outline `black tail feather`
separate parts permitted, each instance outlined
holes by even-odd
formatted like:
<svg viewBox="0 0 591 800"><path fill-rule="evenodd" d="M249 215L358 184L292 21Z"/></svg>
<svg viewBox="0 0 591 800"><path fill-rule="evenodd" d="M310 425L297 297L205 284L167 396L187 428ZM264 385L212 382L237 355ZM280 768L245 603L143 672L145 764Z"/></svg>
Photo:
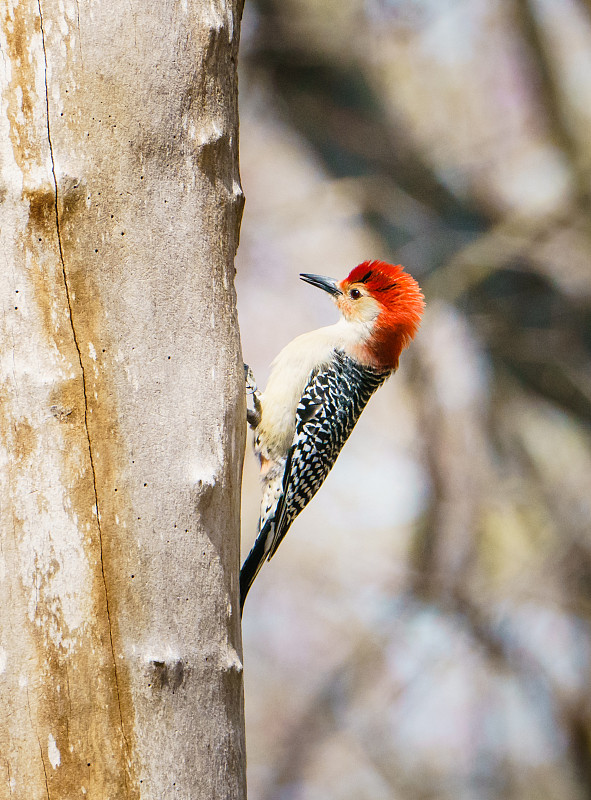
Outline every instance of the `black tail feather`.
<svg viewBox="0 0 591 800"><path fill-rule="evenodd" d="M246 597L267 555L265 548L270 520L269 519L258 535L252 548L245 560L240 571L240 610L242 615L244 605Z"/></svg>

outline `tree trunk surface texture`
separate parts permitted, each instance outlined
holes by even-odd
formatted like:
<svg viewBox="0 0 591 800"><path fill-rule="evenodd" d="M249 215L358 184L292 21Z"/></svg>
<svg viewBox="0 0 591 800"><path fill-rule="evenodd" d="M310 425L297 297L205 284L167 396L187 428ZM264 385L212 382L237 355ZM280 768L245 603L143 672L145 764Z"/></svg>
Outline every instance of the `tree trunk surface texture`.
<svg viewBox="0 0 591 800"><path fill-rule="evenodd" d="M0 637L0 796L1 800L146 798L245 799L245 772L241 636L237 597L240 483L245 433L244 385L233 280L242 202L238 169L237 58L240 10L236 0L164 0L158 3L106 0L4 0L0 9Z"/></svg>

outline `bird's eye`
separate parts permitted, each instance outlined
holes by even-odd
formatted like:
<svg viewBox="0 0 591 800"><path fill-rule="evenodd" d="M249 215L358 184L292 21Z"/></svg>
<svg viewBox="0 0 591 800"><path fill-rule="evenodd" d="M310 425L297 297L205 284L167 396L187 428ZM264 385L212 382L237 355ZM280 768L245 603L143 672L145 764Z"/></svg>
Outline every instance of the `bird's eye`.
<svg viewBox="0 0 591 800"><path fill-rule="evenodd" d="M357 289L352 289L350 292L350 297L355 300L361 297L361 291Z"/></svg>

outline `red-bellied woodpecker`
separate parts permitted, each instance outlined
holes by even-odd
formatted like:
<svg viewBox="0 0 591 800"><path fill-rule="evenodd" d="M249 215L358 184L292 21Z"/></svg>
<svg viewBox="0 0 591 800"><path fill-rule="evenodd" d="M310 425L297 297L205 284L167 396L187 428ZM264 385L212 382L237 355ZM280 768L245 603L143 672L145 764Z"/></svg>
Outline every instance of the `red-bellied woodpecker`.
<svg viewBox="0 0 591 800"><path fill-rule="evenodd" d="M310 274L300 274L301 279L330 293L342 316L336 324L298 336L275 357L265 392L259 394L250 369L246 368L247 386L253 395L254 409L248 411L248 422L254 430L254 448L260 462L263 495L257 538L240 571L240 601L242 610L246 596L264 561L272 557L293 521L320 488L372 394L397 367L401 351L410 343L418 328L424 306L424 299L418 284L401 266L372 261L360 264L342 281Z"/></svg>

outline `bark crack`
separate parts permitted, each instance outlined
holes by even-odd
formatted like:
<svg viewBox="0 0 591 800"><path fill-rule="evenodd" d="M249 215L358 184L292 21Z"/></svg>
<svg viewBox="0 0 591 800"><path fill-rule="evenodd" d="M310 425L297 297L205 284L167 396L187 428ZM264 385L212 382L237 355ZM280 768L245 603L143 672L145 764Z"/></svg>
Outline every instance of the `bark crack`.
<svg viewBox="0 0 591 800"><path fill-rule="evenodd" d="M45 761L43 754L43 751L40 739L37 736L40 752L41 760L43 768L45 783L47 796L48 800L50 800L50 795L48 782L47 771Z"/></svg>
<svg viewBox="0 0 591 800"><path fill-rule="evenodd" d="M41 761L43 769L47 796L48 800L50 800L50 795L47 772L45 761L43 753L43 749L39 735L35 725L33 723L28 687L26 688L27 704L28 714L30 723L37 739L40 752Z"/></svg>
<svg viewBox="0 0 591 800"><path fill-rule="evenodd" d="M44 59L44 74L47 133L52 175L54 187L54 199L56 234L60 261L70 324L74 343L80 367L84 402L84 426L87 442L92 479L99 541L101 572L104 590L106 611L108 626L110 647L114 670L115 686L118 707L121 733L125 746L127 756L129 760L130 752L129 743L125 733L121 703L118 674L112 630L107 584L103 556L103 541L94 457L88 421L89 408L86 376L79 339L76 330L63 250L59 214L59 193L51 134L49 100L47 73L47 56L45 40L45 33L41 0L38 0L42 48ZM127 789L127 764L124 764L124 778Z"/></svg>

